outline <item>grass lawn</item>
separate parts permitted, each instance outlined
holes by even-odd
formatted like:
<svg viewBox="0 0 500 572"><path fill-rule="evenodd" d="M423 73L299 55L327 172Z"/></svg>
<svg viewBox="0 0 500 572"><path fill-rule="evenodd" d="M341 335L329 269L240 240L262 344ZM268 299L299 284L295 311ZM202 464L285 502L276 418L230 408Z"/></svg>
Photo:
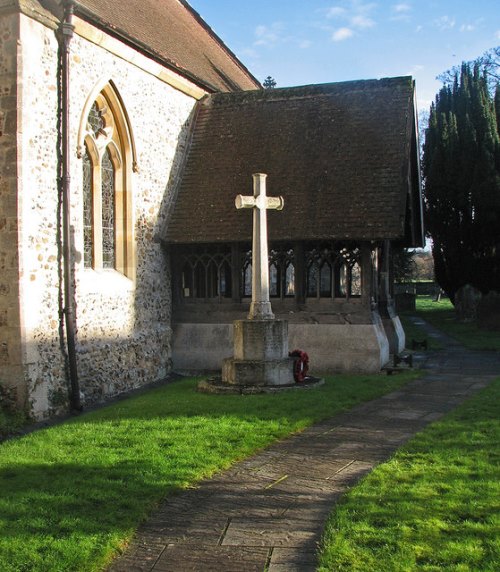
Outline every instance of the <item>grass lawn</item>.
<svg viewBox="0 0 500 572"><path fill-rule="evenodd" d="M392 390L419 374L411 372L393 376L378 375L357 376L339 375L328 378L324 388L276 395L230 396L200 394L195 392L196 379L185 379L84 415L63 424L3 443L0 447L0 567L1 572L31 571L76 571L101 570L128 541L139 523L164 496L177 490L191 486L199 480L225 468L276 440L347 408Z"/></svg>
<svg viewBox="0 0 500 572"><path fill-rule="evenodd" d="M392 460L380 466L357 486L349 492L330 518L324 535L319 572L336 571L448 571L461 572L471 571L492 572L500 570L500 377L494 384L439 422L428 427L395 455Z"/></svg>
<svg viewBox="0 0 500 572"><path fill-rule="evenodd" d="M11 411L8 409L3 409L0 402L0 438L4 437L10 434L14 434L22 429L29 421L25 413L21 411Z"/></svg>
<svg viewBox="0 0 500 572"><path fill-rule="evenodd" d="M406 348L411 350L411 344L412 340L420 341L427 340L429 350L438 350L443 349L443 345L440 342L433 338L428 336L427 332L414 323L410 319L411 313L403 313L399 315L405 334L406 342Z"/></svg>
<svg viewBox="0 0 500 572"><path fill-rule="evenodd" d="M449 299L443 299L438 302L434 302L432 297L424 296L418 296L416 302L417 306L416 310L416 314L447 334L456 339L465 346L474 350L495 350L500 351L500 331L495 332L479 329L474 323L460 323L456 321L454 309Z"/></svg>

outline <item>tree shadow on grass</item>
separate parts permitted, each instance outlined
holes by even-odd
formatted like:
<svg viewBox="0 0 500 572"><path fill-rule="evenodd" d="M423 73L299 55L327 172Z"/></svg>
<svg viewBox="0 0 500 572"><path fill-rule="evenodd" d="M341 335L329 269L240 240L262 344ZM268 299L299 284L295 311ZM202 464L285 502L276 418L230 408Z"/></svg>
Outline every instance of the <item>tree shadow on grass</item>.
<svg viewBox="0 0 500 572"><path fill-rule="evenodd" d="M0 519L7 525L0 536L21 538L26 535L39 534L57 534L62 536L76 532L90 534L120 530L125 531L147 513L144 503L147 499L158 498L166 488L148 479L147 474L154 475L154 466L127 462L118 462L112 466L64 463L47 465L39 464L20 464L0 471L4 499L0 505Z"/></svg>
<svg viewBox="0 0 500 572"><path fill-rule="evenodd" d="M95 564L104 563L123 543L131 534L139 522L147 516L155 501L166 493L165 483L153 482L154 466L143 463L139 464L125 461L111 465L62 463L46 464L11 464L0 472L0 481L2 485L2 499L0 503L0 570L79 570L96 569Z"/></svg>

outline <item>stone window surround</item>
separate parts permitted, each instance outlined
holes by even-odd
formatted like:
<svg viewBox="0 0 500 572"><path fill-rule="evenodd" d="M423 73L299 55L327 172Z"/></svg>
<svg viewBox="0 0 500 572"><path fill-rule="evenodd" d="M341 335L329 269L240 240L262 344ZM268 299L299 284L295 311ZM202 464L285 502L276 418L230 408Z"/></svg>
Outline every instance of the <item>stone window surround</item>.
<svg viewBox="0 0 500 572"><path fill-rule="evenodd" d="M77 156L82 159L84 147L90 156L92 167L92 189L100 189L101 181L100 167L102 155L109 150L115 170L115 237L116 259L115 270L135 282L136 254L132 181L132 172L138 172L134 139L128 116L120 96L112 80L101 80L89 94L81 116L78 138ZM103 243L100 231L101 193L97 192L92 196L93 226L94 255L91 269L86 267L85 271L102 271L102 252L99 246ZM89 111L95 102L103 115L105 127L96 137L88 124Z"/></svg>

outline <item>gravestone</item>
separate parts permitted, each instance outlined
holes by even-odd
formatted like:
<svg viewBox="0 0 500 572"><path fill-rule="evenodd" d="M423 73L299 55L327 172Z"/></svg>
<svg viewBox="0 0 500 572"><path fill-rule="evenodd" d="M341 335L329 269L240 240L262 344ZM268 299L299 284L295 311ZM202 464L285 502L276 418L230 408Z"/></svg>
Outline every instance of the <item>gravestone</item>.
<svg viewBox="0 0 500 572"><path fill-rule="evenodd" d="M486 330L500 331L500 292L490 291L488 294L482 297L477 309L477 319L479 327Z"/></svg>
<svg viewBox="0 0 500 572"><path fill-rule="evenodd" d="M466 323L467 322L474 322L477 318L477 309L482 296L480 291L471 285L470 284L466 284L457 291L455 295L455 312L458 321Z"/></svg>

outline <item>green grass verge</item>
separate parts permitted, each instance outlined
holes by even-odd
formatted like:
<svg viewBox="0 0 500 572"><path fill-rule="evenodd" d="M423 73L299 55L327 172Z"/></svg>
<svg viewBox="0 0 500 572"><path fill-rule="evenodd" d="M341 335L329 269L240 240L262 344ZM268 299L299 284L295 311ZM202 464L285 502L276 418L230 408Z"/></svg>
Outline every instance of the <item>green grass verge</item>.
<svg viewBox="0 0 500 572"><path fill-rule="evenodd" d="M500 351L500 332L496 332L479 329L475 323L461 323L456 321L454 308L449 299L443 299L438 302L433 301L432 297L426 296L419 296L416 301L417 309L416 314L424 319L448 335L456 339L466 347L475 350L493 350Z"/></svg>
<svg viewBox="0 0 500 572"><path fill-rule="evenodd" d="M347 408L390 391L418 375L414 372L397 376L369 375L363 376L341 375L328 378L324 388L272 395L230 396L200 394L195 392L196 380L190 379L176 382L53 427L1 444L0 451L0 570L11 572L31 571L100 570L127 543L137 526L160 500L168 494L192 485L201 479L225 468L276 440Z"/></svg>
<svg viewBox="0 0 500 572"><path fill-rule="evenodd" d="M7 436L15 434L27 424L31 421L30 420L26 411L18 409L15 391L12 387L5 386L0 382L0 440Z"/></svg>
<svg viewBox="0 0 500 572"><path fill-rule="evenodd" d="M422 341L423 340L427 340L429 350L441 350L444 346L438 341L435 338L429 337L428 333L422 328L412 322L409 313L405 313L399 315L402 326L405 333L406 345L406 349L412 349L411 344L412 340Z"/></svg>
<svg viewBox="0 0 500 572"><path fill-rule="evenodd" d="M3 409L0 405L0 439L18 432L29 423L32 422L23 411L12 411L9 409Z"/></svg>
<svg viewBox="0 0 500 572"><path fill-rule="evenodd" d="M491 572L500 570L500 489L499 469L500 453L500 377L495 383L442 420L427 428L396 454L393 459L379 467L348 493L328 522L324 536L318 571L425 571L472 571Z"/></svg>

